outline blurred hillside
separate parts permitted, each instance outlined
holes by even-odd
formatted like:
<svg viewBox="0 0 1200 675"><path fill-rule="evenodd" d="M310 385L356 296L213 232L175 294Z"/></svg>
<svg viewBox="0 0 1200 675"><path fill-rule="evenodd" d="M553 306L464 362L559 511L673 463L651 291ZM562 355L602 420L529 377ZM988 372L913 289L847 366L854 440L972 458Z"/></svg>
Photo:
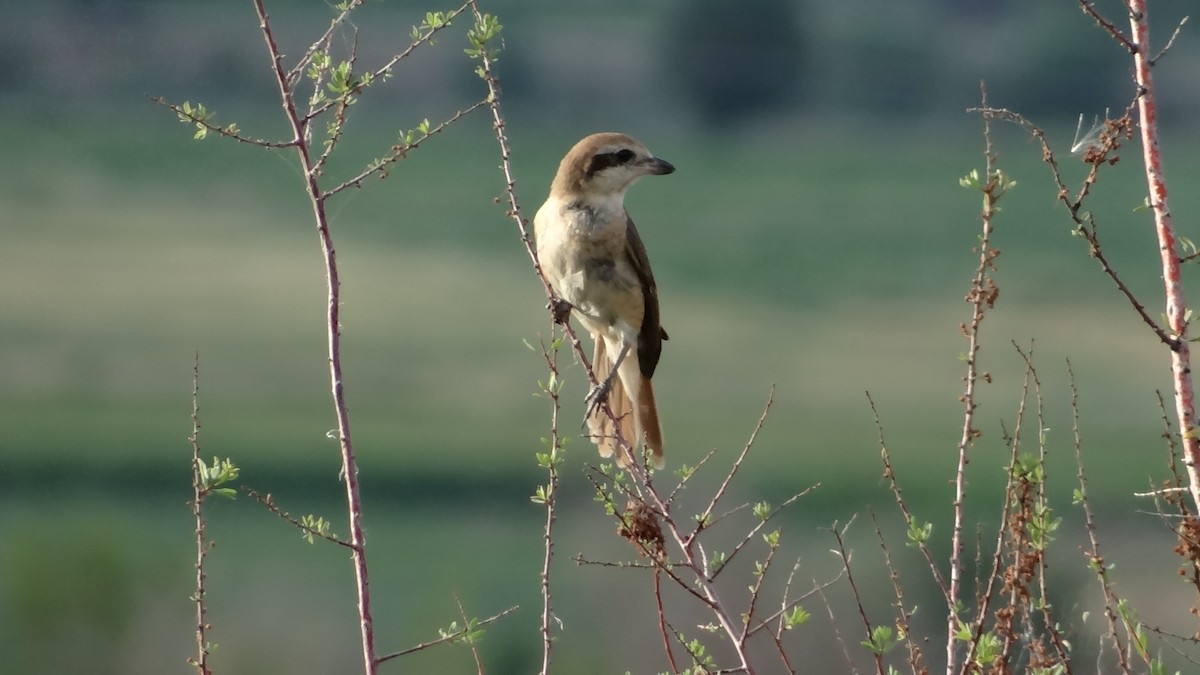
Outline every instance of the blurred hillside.
<svg viewBox="0 0 1200 675"><path fill-rule="evenodd" d="M800 113L844 116L876 126L887 121L952 117L977 102L976 83L986 79L995 100L1030 115L1072 120L1082 111L1098 111L1123 103L1128 93L1127 67L1120 51L1107 44L1071 2L930 0L873 7L870 12L833 0L755 0L734 6L714 0L699 3L665 2L649 7L630 1L567 6L544 1L522 3L506 11L504 71L508 106L545 123L621 117L687 131L700 121L734 127L761 123L765 112L788 118ZM219 0L204 3L61 0L8 7L0 35L7 47L0 69L4 104L18 110L32 102L54 104L45 122L77 120L81 113L124 116L147 110L138 100L144 94L236 102L242 111L274 112L271 84L250 2ZM478 86L455 44L418 55L377 98L395 106L407 103L424 111L471 96ZM365 64L391 53L428 8L405 3L369 2L356 21ZM323 24L331 11L324 3L286 3L270 9L286 52L307 47L307 27ZM1181 39L1162 74L1167 83L1191 81L1196 76L1198 47ZM1199 95L1193 87L1163 87L1162 102L1168 115L1194 110ZM1156 33L1165 39L1190 3L1176 0L1156 4Z"/></svg>
<svg viewBox="0 0 1200 675"><path fill-rule="evenodd" d="M1085 172L1067 153L1077 121L1124 108L1132 89L1124 56L1070 2L933 0L872 6L840 2L536 2L491 7L505 25L501 71L520 199L532 217L562 154L579 136L601 129L629 131L680 171L639 185L628 198L654 263L670 338L657 378L672 469L717 447L722 468L745 441L774 383L777 402L735 497L778 500L819 481L788 522L811 577L830 569L826 526L870 507L888 513L892 499L879 480L877 436L862 392L872 391L909 496L940 524L948 511L951 452L959 435L963 299L975 263L978 199L956 180L982 163L977 87L985 79L992 104L1019 110L1047 128L1073 181ZM146 96L203 103L253 136L279 137L284 130L250 2L112 2L78 0L18 4L0 9L0 154L0 271L0 534L0 651L14 672L181 673L191 645L188 474L192 353L200 352L204 454L234 457L247 483L274 494L290 509L341 521L322 329L324 285L316 241L292 157L213 139L202 142ZM492 200L503 190L488 118L478 113L416 151L390 175L335 203L335 234L343 274L346 381L367 503L383 629L407 647L456 618L455 593L480 616L520 603L523 609L484 643L492 673L532 672L541 515L526 498L542 479L532 456L546 427L546 402L531 396L544 365L522 345L550 331L542 297L512 223ZM1174 574L1169 531L1147 526L1131 494L1165 472L1155 390L1169 391L1166 357L1070 234L1037 149L1014 127L995 129L1002 168L1019 181L997 223L999 303L985 325L985 387L973 487L990 506L1007 454L1000 427L1014 421L1024 368L1009 343L1037 341L1054 480L1066 511L1073 477L1065 358L1071 359L1081 392L1082 432L1097 507L1119 533L1111 560L1133 563L1151 546L1164 560L1126 588L1163 607L1162 625L1185 615L1185 601L1153 582ZM341 552L311 547L249 503L214 507L213 610L222 673L341 673L354 648L349 572ZM350 175L424 118L437 122L484 95L462 50L464 24L417 54L358 104L330 176ZM597 619L643 603L643 578L577 568L563 557L561 673L651 672L658 649L640 615L614 629ZM1156 72L1173 209L1185 235L1198 208L1200 42L1187 29ZM1105 173L1093 204L1109 254L1154 308L1160 291L1149 214L1134 211L1145 191L1131 144L1123 161ZM568 459L562 555L629 556L592 500L580 467L596 458L579 442ZM399 51L429 6L370 1L355 20L362 63L376 63ZM267 2L285 53L300 54L333 13L325 3ZM1163 43L1191 2L1155 2L1155 38ZM816 665L841 658L830 638L816 629L800 639ZM427 672L469 672L469 656L457 653L409 666ZM582 373L569 368L567 401L583 398ZM1080 566L1068 541L1062 569ZM933 603L921 581L910 596Z"/></svg>

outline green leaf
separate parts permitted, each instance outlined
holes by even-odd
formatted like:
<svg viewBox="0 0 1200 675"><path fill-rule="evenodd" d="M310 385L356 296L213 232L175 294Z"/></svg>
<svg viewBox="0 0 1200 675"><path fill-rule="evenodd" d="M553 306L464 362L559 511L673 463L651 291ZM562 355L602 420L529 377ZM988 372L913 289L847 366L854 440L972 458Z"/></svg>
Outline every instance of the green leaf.
<svg viewBox="0 0 1200 675"><path fill-rule="evenodd" d="M758 518L763 521L767 520L771 512L771 505L767 502L763 501L755 504L752 509L753 514Z"/></svg>
<svg viewBox="0 0 1200 675"><path fill-rule="evenodd" d="M779 545L781 536L781 532L778 528L762 536L771 549L776 549Z"/></svg>
<svg viewBox="0 0 1200 675"><path fill-rule="evenodd" d="M976 190L980 189L979 176L979 172L977 169L973 169L965 176L960 178L959 181L960 186L970 189L974 189Z"/></svg>
<svg viewBox="0 0 1200 675"><path fill-rule="evenodd" d="M918 547L922 544L928 541L931 537L933 526L932 522L923 523L914 517L910 520L907 535L908 539L907 546L912 547Z"/></svg>
<svg viewBox="0 0 1200 675"><path fill-rule="evenodd" d="M881 656L897 644L898 640L891 626L883 625L879 625L872 630L868 640L862 641L861 644L875 654Z"/></svg>
<svg viewBox="0 0 1200 675"><path fill-rule="evenodd" d="M798 605L784 615L784 626L785 630L789 630L806 622L811 618L811 614L805 610L803 606Z"/></svg>

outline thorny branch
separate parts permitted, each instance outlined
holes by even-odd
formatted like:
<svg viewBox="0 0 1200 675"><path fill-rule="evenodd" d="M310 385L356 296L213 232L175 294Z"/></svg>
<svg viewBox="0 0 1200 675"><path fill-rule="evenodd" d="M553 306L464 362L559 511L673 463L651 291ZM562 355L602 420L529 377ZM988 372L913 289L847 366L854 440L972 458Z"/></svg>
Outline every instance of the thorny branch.
<svg viewBox="0 0 1200 675"><path fill-rule="evenodd" d="M983 200L981 215L982 230L977 249L979 260L966 300L973 307L970 321L960 326L968 342L965 358L964 392L960 399L964 407L962 433L957 448L957 463L954 481L953 522L950 545L946 658L948 675L952 675L956 670L955 633L957 629L963 567L961 559L966 487L966 467L970 451L981 432L975 428L976 392L979 377L978 362L980 327L986 312L993 307L999 292L991 276L998 250L991 247L992 222L996 202L1006 189L1003 176L994 169L995 157L992 145L990 119L984 118L985 166L980 189ZM987 107L986 89L980 85L982 106Z"/></svg>
<svg viewBox="0 0 1200 675"><path fill-rule="evenodd" d="M193 451L193 497L191 504L195 525L196 555L195 569L196 575L196 585L193 599L196 605L196 640L197 654L195 658L189 660L195 667L199 675L212 675L207 662L210 648L207 634L209 627L207 620L206 583L207 575L205 563L207 555L212 546L206 535L206 525L203 515L203 503L206 496L206 492L201 474L202 464L200 445L199 386L199 353L194 356L192 396L192 432L188 439Z"/></svg>
<svg viewBox="0 0 1200 675"><path fill-rule="evenodd" d="M1088 496L1087 480L1082 459L1082 442L1079 421L1079 411L1078 390L1072 365L1068 359L1067 364L1071 394L1070 403L1072 415L1072 435L1079 488L1080 502L1083 510L1090 551L1085 552L1089 565L1098 577L1104 601L1104 613L1108 631L1108 637L1114 648L1114 653L1123 674L1130 672L1125 650L1118 631L1118 619L1116 611L1117 597L1113 590L1106 563L1102 554L1092 509Z"/></svg>

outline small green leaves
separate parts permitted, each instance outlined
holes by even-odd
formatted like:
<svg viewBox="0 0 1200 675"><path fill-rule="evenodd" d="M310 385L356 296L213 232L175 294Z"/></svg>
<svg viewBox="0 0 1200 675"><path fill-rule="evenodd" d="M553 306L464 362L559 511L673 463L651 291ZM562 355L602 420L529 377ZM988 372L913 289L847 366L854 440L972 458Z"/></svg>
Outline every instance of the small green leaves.
<svg viewBox="0 0 1200 675"><path fill-rule="evenodd" d="M453 621L445 628L440 628L438 632L441 638L448 641L452 644L464 644L473 645L478 643L483 637L485 630L480 627L479 619L473 618L466 622L466 625L460 628L457 621Z"/></svg>
<svg viewBox="0 0 1200 675"><path fill-rule="evenodd" d="M481 14L477 18L473 27L468 30L467 35L471 47L463 51L473 58L479 58L485 55L493 59L492 52L484 52L486 45L499 35L503 27L495 16L490 14Z"/></svg>
<svg viewBox="0 0 1200 675"><path fill-rule="evenodd" d="M431 45L437 42L429 37L432 33L450 25L450 15L444 12L427 12L422 23L412 28L411 35L414 42L419 42L427 39Z"/></svg>
<svg viewBox="0 0 1200 675"><path fill-rule="evenodd" d="M315 51L310 58L310 64L306 74L308 78L314 81L319 80L325 70L329 67L330 61L329 55L323 51Z"/></svg>
<svg viewBox="0 0 1200 675"><path fill-rule="evenodd" d="M861 644L875 654L881 656L897 644L899 640L891 626L883 625L879 625L872 630L868 640L861 641Z"/></svg>
<svg viewBox="0 0 1200 675"><path fill-rule="evenodd" d="M981 667L989 666L1000 656L1004 642L992 632L986 632L981 634L975 642L975 648L973 663ZM965 622L959 619L955 633L955 639L962 642L970 643L974 638L974 630Z"/></svg>
<svg viewBox="0 0 1200 675"><path fill-rule="evenodd" d="M981 189L979 169L972 169L967 175L959 179L960 186L970 189L977 190Z"/></svg>
<svg viewBox="0 0 1200 675"><path fill-rule="evenodd" d="M1002 638L991 632L986 632L981 635L976 645L976 649L974 661L978 666L983 667L990 666L1001 655L1003 644Z"/></svg>
<svg viewBox="0 0 1200 675"><path fill-rule="evenodd" d="M205 463L203 459L197 457L195 467L197 480L204 495L213 494L232 499L236 497L236 490L222 486L238 477L240 470L237 466L233 464L231 459L221 459L214 457L211 465Z"/></svg>
<svg viewBox="0 0 1200 675"><path fill-rule="evenodd" d="M711 555L709 564L710 574L710 578L718 572L726 563L726 554L722 551L714 551Z"/></svg>
<svg viewBox="0 0 1200 675"><path fill-rule="evenodd" d="M1017 459L1016 463L1011 470L1011 474L1013 478L1026 481L1032 485L1040 485L1044 480L1044 470L1040 458L1031 453L1022 453Z"/></svg>
<svg viewBox="0 0 1200 675"><path fill-rule="evenodd" d="M562 462L562 458L558 448L551 448L550 452L540 452L536 453L537 462L539 467L543 469L556 469ZM548 439L543 439L544 442L548 442Z"/></svg>
<svg viewBox="0 0 1200 675"><path fill-rule="evenodd" d="M771 513L771 505L767 502L763 501L757 503L752 507L752 511L755 517L759 518L761 520L766 521L769 517Z"/></svg>
<svg viewBox="0 0 1200 675"><path fill-rule="evenodd" d="M350 102L349 95L370 83L370 73L358 79L353 78L352 65L349 61L343 61L329 69L329 80L326 86L330 93L339 98L346 98Z"/></svg>
<svg viewBox="0 0 1200 675"><path fill-rule="evenodd" d="M1033 505L1032 514L1027 526L1030 534L1031 544L1038 550L1044 550L1049 544L1055 540L1057 531L1062 521L1061 517L1055 517L1052 508L1043 503Z"/></svg>
<svg viewBox="0 0 1200 675"><path fill-rule="evenodd" d="M766 572L766 565L760 561L755 561L755 567L752 573L754 577L761 579ZM755 585L750 585L749 589L751 593L755 593Z"/></svg>
<svg viewBox="0 0 1200 675"><path fill-rule="evenodd" d="M499 57L499 49L488 49L487 45L501 33L502 26L494 15L486 14L479 14L476 19L474 26L468 30L467 35L470 46L463 51L472 59L494 61ZM480 78L485 78L487 74L482 64L475 71Z"/></svg>
<svg viewBox="0 0 1200 675"><path fill-rule="evenodd" d="M959 179L959 186L984 193L985 207L989 211L995 209L994 205L1003 195L1016 186L1017 182L998 169L992 171L985 182L978 169L972 169L967 175Z"/></svg>
<svg viewBox="0 0 1200 675"><path fill-rule="evenodd" d="M204 107L204 103L198 103L193 106L191 101L184 101L175 114L179 116L180 123L196 125L196 133L191 137L199 141L209 137L209 130L216 126L211 120L217 114ZM231 136L238 132L238 124L229 124L220 131Z"/></svg>
<svg viewBox="0 0 1200 675"><path fill-rule="evenodd" d="M932 533L933 526L932 522L927 522L923 523L918 519L914 517L909 521L907 535L908 542L905 544L910 547L917 547L929 541Z"/></svg>
<svg viewBox="0 0 1200 675"><path fill-rule="evenodd" d="M686 643L685 647L691 656L696 669L685 672L694 673L705 673L710 672L715 663L714 658L706 653L706 649L703 643L696 639L692 639ZM702 629L708 629L710 626L698 626Z"/></svg>
<svg viewBox="0 0 1200 675"><path fill-rule="evenodd" d="M763 535L764 540L771 549L776 549L779 547L781 536L781 532L778 528L772 531Z"/></svg>
<svg viewBox="0 0 1200 675"><path fill-rule="evenodd" d="M972 169L967 175L959 179L960 186L970 189L993 193L993 197L997 198L1017 185L1017 182L998 169L992 171L986 183L981 182L981 176L978 169Z"/></svg>
<svg viewBox="0 0 1200 675"><path fill-rule="evenodd" d="M783 626L785 630L790 630L805 623L811 618L811 614L805 610L803 606L798 605L791 610L785 613L783 617Z"/></svg>
<svg viewBox="0 0 1200 675"><path fill-rule="evenodd" d="M1187 237L1183 236L1177 236L1177 240L1185 257L1194 259L1197 255L1198 251L1200 251L1194 241Z"/></svg>
<svg viewBox="0 0 1200 675"><path fill-rule="evenodd" d="M309 514L302 517L300 522L303 527L302 536L308 543L313 544L316 536L327 538L335 538L330 535L331 524L325 518Z"/></svg>

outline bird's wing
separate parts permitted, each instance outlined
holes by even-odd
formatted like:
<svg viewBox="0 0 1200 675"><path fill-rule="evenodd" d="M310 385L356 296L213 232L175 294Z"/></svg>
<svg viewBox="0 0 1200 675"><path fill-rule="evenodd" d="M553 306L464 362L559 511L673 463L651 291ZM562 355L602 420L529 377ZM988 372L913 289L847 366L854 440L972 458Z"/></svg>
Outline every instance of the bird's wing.
<svg viewBox="0 0 1200 675"><path fill-rule="evenodd" d="M627 225L626 236L626 255L637 276L643 292L644 302L644 315L638 338L637 350L640 370L646 378L652 377L661 355L662 341L667 337L661 326L659 305L656 285L644 244L632 220L626 211L625 216Z"/></svg>

